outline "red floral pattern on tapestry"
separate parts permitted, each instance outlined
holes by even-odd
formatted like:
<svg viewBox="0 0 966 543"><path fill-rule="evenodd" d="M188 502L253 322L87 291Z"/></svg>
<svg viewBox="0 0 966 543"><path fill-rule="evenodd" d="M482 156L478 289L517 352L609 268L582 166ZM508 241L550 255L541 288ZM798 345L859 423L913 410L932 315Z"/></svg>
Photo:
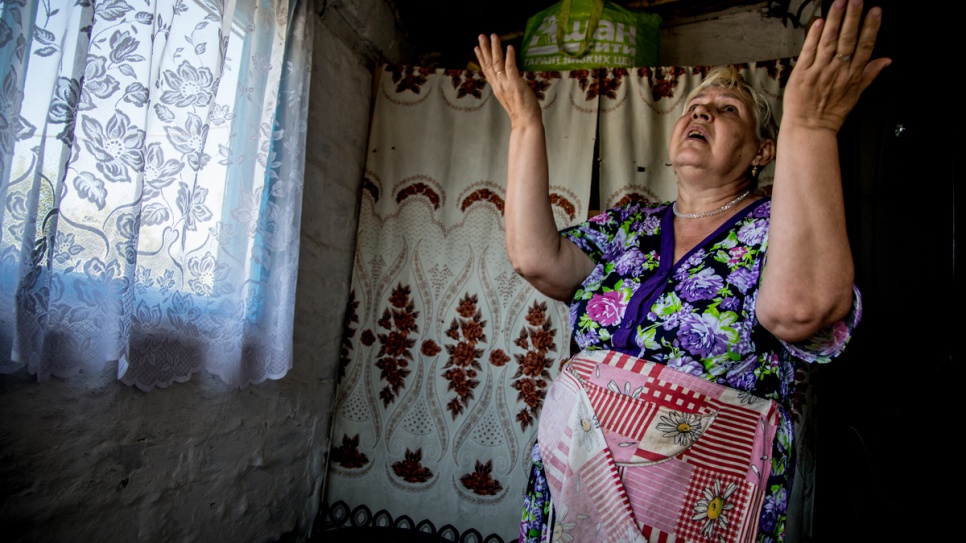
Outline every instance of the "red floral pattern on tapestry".
<svg viewBox="0 0 966 543"><path fill-rule="evenodd" d="M399 192L396 197L396 202L400 203L411 196L421 194L428 198L433 205L434 209L439 209L441 202L441 198L432 188L425 184L420 182L416 182L406 187Z"/></svg>
<svg viewBox="0 0 966 543"><path fill-rule="evenodd" d="M548 72L524 72L524 79L539 100L543 101L546 97L546 91L551 85L552 79L560 79L560 72L550 71Z"/></svg>
<svg viewBox="0 0 966 543"><path fill-rule="evenodd" d="M488 461L484 464L477 460L474 472L462 475L460 480L464 487L479 495L495 495L500 492L503 488L499 481L491 477L492 465L492 460Z"/></svg>
<svg viewBox="0 0 966 543"><path fill-rule="evenodd" d="M449 383L448 390L455 392L455 396L446 405L454 419L463 412L473 398L473 391L478 385L478 370L482 369L479 361L483 354L483 349L477 348L479 342L486 342L487 338L484 332L487 322L482 319L482 312L477 308L478 296L467 293L456 308L459 317L454 318L445 334L457 343L446 344L445 348L449 356L444 366L442 375Z"/></svg>
<svg viewBox="0 0 966 543"><path fill-rule="evenodd" d="M468 95L481 99L482 97L482 89L486 83L485 79L480 72L457 69L448 69L443 72L451 79L453 88L457 90L457 97L462 98Z"/></svg>
<svg viewBox="0 0 966 543"><path fill-rule="evenodd" d="M361 467L369 462L368 456L358 450L359 442L359 435L357 434L351 438L344 434L341 446L333 448L331 454L331 460L337 464L345 468L356 468Z"/></svg>
<svg viewBox="0 0 966 543"><path fill-rule="evenodd" d="M678 86L679 78L686 73L684 69L680 67L643 67L638 69L638 76L647 79L651 90L652 99L656 102L664 98L674 98L674 89Z"/></svg>
<svg viewBox="0 0 966 543"><path fill-rule="evenodd" d="M378 394L385 408L396 399L400 390L405 386L405 379L410 373L408 367L413 358L411 350L416 345L416 339L410 336L419 332L416 322L419 312L414 310L414 304L410 299L411 287L400 284L392 291L389 300L392 309L387 307L378 321L379 326L389 332L376 335L380 344L375 365L381 370L380 376L387 384ZM363 341L367 339L364 332Z"/></svg>
<svg viewBox="0 0 966 543"><path fill-rule="evenodd" d="M379 187L368 178L363 179L362 187L363 191L370 193L370 194L374 201L379 201Z"/></svg>
<svg viewBox="0 0 966 543"><path fill-rule="evenodd" d="M577 79L579 87L585 92L585 100L592 101L598 97L600 88L599 80L601 76L601 70L597 69L591 70L574 70L569 72L570 79Z"/></svg>
<svg viewBox="0 0 966 543"><path fill-rule="evenodd" d="M570 220L573 221L576 215L576 209L574 204L567 198L556 193L550 193L550 199L551 205L561 208L567 215Z"/></svg>
<svg viewBox="0 0 966 543"><path fill-rule="evenodd" d="M595 70L593 87L599 96L613 99L617 99L617 91L621 85L623 78L627 76L628 72L626 68L614 68L612 69L603 69Z"/></svg>
<svg viewBox="0 0 966 543"><path fill-rule="evenodd" d="M793 58L787 57L785 58L763 61L756 63L756 67L765 67L767 74L773 79L778 79L780 88L784 88L791 73L793 66Z"/></svg>
<svg viewBox="0 0 966 543"><path fill-rule="evenodd" d="M413 451L407 448L404 460L398 461L392 464L393 472L400 478L409 483L418 483L425 482L430 479L433 475L432 471L421 465L422 452L420 448Z"/></svg>
<svg viewBox="0 0 966 543"><path fill-rule="evenodd" d="M496 367L500 367L504 366L508 361L509 363L510 357L501 349L495 349L490 353L489 360L490 364Z"/></svg>
<svg viewBox="0 0 966 543"><path fill-rule="evenodd" d="M516 419L524 431L536 421L543 404L550 378L549 370L553 364L553 359L547 356L548 352L557 350L555 339L556 332L548 315L546 302L535 301L529 310L526 319L529 325L522 328L515 344L522 349L526 349L526 353L514 355L518 364L518 368L511 386L518 391L517 399L526 405L518 412Z"/></svg>
<svg viewBox="0 0 966 543"><path fill-rule="evenodd" d="M421 93L422 86L426 84L429 76L434 73L434 69L426 67L403 66L397 65L387 65L386 70L392 74L392 80L396 85L396 92L401 93L407 91L417 94Z"/></svg>
<svg viewBox="0 0 966 543"><path fill-rule="evenodd" d="M437 355L442 350L436 342L430 339L428 340L424 340L421 346L420 352L424 355L430 357Z"/></svg>
<svg viewBox="0 0 966 543"><path fill-rule="evenodd" d="M498 194L488 189L481 189L474 191L461 202L461 211L465 211L474 203L484 201L488 201L495 205L502 215L504 212L505 202Z"/></svg>

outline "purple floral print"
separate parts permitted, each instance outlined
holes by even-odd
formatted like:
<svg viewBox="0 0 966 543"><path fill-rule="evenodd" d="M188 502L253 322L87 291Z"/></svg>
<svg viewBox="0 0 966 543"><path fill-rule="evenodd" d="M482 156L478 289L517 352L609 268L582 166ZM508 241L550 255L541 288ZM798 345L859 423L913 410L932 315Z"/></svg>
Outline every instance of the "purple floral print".
<svg viewBox="0 0 966 543"><path fill-rule="evenodd" d="M638 275L644 271L641 266L645 259L644 255L635 246L619 257L615 263L615 270L622 275Z"/></svg>
<svg viewBox="0 0 966 543"><path fill-rule="evenodd" d="M800 343L788 344L775 338L757 322L755 308L758 282L767 250L771 200L764 197L739 212L677 264L663 259L673 258L673 230L673 220L668 203L633 202L606 211L581 224L561 232L598 264L576 293L569 308L575 343L582 349L617 349L638 357L661 362L680 371L726 385L753 396L774 399L782 405L779 434L773 453L773 467L760 523L759 542L782 541L787 499L792 480L794 434L789 413L796 398L796 370L809 363L826 363L843 351L861 317L861 297L855 289L853 311L845 320ZM633 312L639 318L629 344L621 347L612 343L634 294L643 283L665 277L641 309Z"/></svg>
<svg viewBox="0 0 966 543"><path fill-rule="evenodd" d="M693 314L685 317L678 331L678 335L682 348L702 359L718 356L727 352L730 339L736 335L733 330L727 327L728 322L709 312L702 314Z"/></svg>
<svg viewBox="0 0 966 543"><path fill-rule="evenodd" d="M755 221L744 225L738 230L737 237L740 242L747 245L759 245L763 243L767 235L767 230L769 221L766 220L762 221Z"/></svg>
<svg viewBox="0 0 966 543"><path fill-rule="evenodd" d="M623 295L619 292L612 291L594 295L587 305L588 315L596 322L605 326L610 326L620 322L623 315L626 304L623 300Z"/></svg>
<svg viewBox="0 0 966 543"><path fill-rule="evenodd" d="M738 268L729 274L727 278L727 282L734 286L742 294L747 293L754 285L753 281L754 277L752 271L747 268Z"/></svg>
<svg viewBox="0 0 966 543"><path fill-rule="evenodd" d="M681 297L686 300L691 301L705 300L713 298L717 292L723 287L724 281L721 277L715 274L714 270L709 268L705 268L682 281L680 289Z"/></svg>

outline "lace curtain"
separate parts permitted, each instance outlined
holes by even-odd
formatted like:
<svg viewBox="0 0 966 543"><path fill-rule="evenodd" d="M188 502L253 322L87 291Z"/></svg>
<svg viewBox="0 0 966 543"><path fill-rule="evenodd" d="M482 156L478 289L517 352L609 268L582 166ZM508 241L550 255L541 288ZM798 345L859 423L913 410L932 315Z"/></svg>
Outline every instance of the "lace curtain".
<svg viewBox="0 0 966 543"><path fill-rule="evenodd" d="M517 540L530 452L547 387L570 352L568 306L542 296L515 274L506 256L503 219L509 126L507 116L478 72L386 65L377 86L343 348L325 496L327 527L391 526L433 533L452 541L504 542ZM559 229L584 220L591 214L593 169L600 168L597 199L602 210L628 199L674 200L677 189L667 146L684 96L700 82L708 66L526 73L544 111L554 215ZM769 97L781 117L780 94L792 63L789 59L739 65L746 77ZM805 512L811 493L812 459L803 456L793 508ZM762 185L770 184L773 168L763 171ZM599 137L599 158L593 155Z"/></svg>
<svg viewBox="0 0 966 543"><path fill-rule="evenodd" d="M187 380L202 368L239 387L283 376L291 366L291 340L300 218L312 29L307 2L276 0L6 0L0 10L0 372L15 372L25 367L40 380L100 369L117 360L118 380L145 390Z"/></svg>

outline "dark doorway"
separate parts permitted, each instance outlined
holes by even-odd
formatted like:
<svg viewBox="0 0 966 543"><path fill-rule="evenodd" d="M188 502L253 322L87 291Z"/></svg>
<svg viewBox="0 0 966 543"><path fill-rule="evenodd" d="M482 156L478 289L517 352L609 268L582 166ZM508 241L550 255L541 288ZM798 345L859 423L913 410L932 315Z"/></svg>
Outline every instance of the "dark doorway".
<svg viewBox="0 0 966 543"><path fill-rule="evenodd" d="M961 224L962 196L955 189L961 138L958 134L958 89L945 87L957 65L952 52L961 48L942 45L954 41L953 21L959 18L950 10L927 8L923 3L896 1L865 2L883 6L884 15L875 57L888 56L894 61L867 90L839 136L851 244L856 264L856 281L864 297L863 318L844 356L818 371L819 440L814 541L944 540L951 533L955 517L946 518L945 497L953 495L959 467L954 449L955 422L951 420L956 373L954 343L962 323L962 280L957 277L956 224ZM824 0L825 13L832 2Z"/></svg>

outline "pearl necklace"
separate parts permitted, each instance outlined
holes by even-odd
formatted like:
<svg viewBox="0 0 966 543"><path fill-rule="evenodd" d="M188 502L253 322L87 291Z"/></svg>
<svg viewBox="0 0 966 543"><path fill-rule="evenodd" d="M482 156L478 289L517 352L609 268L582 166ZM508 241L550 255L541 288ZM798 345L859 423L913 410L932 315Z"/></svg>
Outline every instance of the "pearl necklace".
<svg viewBox="0 0 966 543"><path fill-rule="evenodd" d="M701 218L712 216L722 213L732 208L751 193L751 191L747 190L732 201L717 209L700 213L682 213L678 211L676 200L672 205L672 210L675 216L686 219Z"/></svg>

